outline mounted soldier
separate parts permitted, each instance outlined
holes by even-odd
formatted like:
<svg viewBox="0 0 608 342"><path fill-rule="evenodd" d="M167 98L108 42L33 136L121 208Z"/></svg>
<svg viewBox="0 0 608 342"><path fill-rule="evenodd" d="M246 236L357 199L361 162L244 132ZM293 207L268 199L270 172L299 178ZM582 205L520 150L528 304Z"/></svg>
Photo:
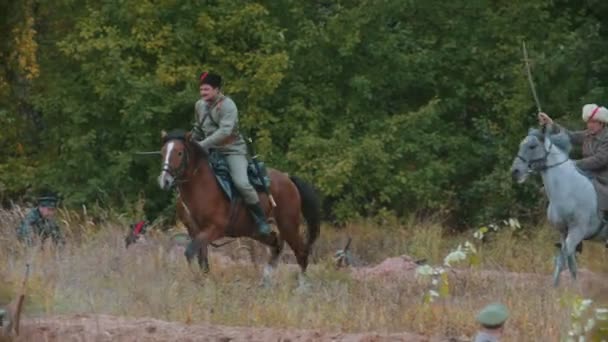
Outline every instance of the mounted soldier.
<svg viewBox="0 0 608 342"><path fill-rule="evenodd" d="M34 236L38 236L43 243L49 236L55 244L64 244L65 241L62 233L54 218L58 200L55 194L48 192L38 198L36 207L31 209L22 221L17 230L17 236L20 241L25 243L29 246L33 245Z"/></svg>
<svg viewBox="0 0 608 342"><path fill-rule="evenodd" d="M604 222L608 222L608 129L605 128L608 121L608 110L604 107L593 104L585 104L582 109L582 118L588 129L576 131L570 131L553 122L553 120L545 113L539 113L538 117L541 125L553 125L553 129L558 132L562 130L567 133L571 141L575 145L582 146L582 156L583 158L575 161L577 167L580 171L591 179L597 194L598 204L598 209L602 214L601 216Z"/></svg>
<svg viewBox="0 0 608 342"><path fill-rule="evenodd" d="M248 164L247 144L239 131L238 122L238 110L235 102L221 92L222 80L221 75L205 72L199 76L199 91L201 98L195 103L195 123L192 131L192 135L197 144L206 151L213 150L225 158L233 182L236 188L242 196L245 203L257 226L260 235L268 235L271 231L260 203L259 197L256 191L249 181L247 172Z"/></svg>

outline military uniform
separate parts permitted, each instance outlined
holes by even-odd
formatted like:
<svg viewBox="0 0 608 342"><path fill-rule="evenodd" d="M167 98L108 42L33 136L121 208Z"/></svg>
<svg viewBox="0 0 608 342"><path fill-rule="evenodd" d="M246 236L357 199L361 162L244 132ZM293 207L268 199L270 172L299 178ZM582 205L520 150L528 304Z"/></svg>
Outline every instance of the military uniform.
<svg viewBox="0 0 608 342"><path fill-rule="evenodd" d="M249 181L247 171L248 162L247 155L247 145L238 128L238 108L231 98L219 93L213 101L209 103L203 99L198 100L195 105L195 122L192 132L194 138L204 150L214 149L225 157L233 183L243 198L262 234L267 234L271 231L259 202L259 196ZM200 78L201 85L208 84L215 88L219 88L221 84L221 76L204 72Z"/></svg>
<svg viewBox="0 0 608 342"><path fill-rule="evenodd" d="M503 305L498 303L494 303L486 306L477 314L477 321L485 330L478 332L473 342L498 342L500 333L499 331L503 326L509 316L507 308Z"/></svg>
<svg viewBox="0 0 608 342"><path fill-rule="evenodd" d="M553 132L558 132L562 131L568 134L572 144L582 146L582 154L583 158L575 161L576 166L586 175L590 177L592 181L597 194L598 205L598 209L602 211L606 217L608 213L608 129L604 128L595 134L588 130L570 131L559 125L554 123L553 126ZM608 125L608 109L594 104L586 104L582 110L582 115L583 121L595 120Z"/></svg>
<svg viewBox="0 0 608 342"><path fill-rule="evenodd" d="M65 241L61 231L55 220L51 218L44 218L40 212L39 208L40 206L51 207L55 208L57 200L53 197L46 197L39 199L38 207L31 209L22 221L17 230L17 236L19 240L30 246L33 244L35 234L44 242L48 237L52 238L53 242L57 244L63 244Z"/></svg>
<svg viewBox="0 0 608 342"><path fill-rule="evenodd" d="M594 135L585 130L577 131L569 131L558 125L558 129L562 129L567 132L573 144L582 146L582 159L575 161L577 167L586 174L590 175L598 196L598 209L605 212L608 211L608 129L605 128L601 131Z"/></svg>

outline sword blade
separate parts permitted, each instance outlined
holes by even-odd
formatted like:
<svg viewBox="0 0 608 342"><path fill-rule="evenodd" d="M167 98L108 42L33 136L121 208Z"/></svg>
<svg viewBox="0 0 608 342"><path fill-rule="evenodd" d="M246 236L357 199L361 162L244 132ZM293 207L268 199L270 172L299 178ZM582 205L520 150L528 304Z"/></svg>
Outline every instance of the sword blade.
<svg viewBox="0 0 608 342"><path fill-rule="evenodd" d="M134 154L139 155L161 155L161 151L151 151L147 152L134 152Z"/></svg>
<svg viewBox="0 0 608 342"><path fill-rule="evenodd" d="M542 112L540 102L537 95L536 90L532 76L531 70L529 62L528 55L525 43L525 41L522 41L522 45L524 58L528 79L531 89L537 108L538 112Z"/></svg>

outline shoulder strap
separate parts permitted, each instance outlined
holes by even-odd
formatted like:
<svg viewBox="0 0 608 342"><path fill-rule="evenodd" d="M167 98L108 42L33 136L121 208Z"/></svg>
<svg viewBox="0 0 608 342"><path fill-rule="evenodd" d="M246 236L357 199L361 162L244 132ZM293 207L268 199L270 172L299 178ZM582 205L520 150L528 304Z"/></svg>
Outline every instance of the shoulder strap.
<svg viewBox="0 0 608 342"><path fill-rule="evenodd" d="M201 125L208 117L217 127L219 125L213 118L210 114L213 109L217 108L218 112L221 108L221 106L223 102L226 97L225 95L222 95L220 99L218 101L213 108L208 108L208 112L205 115L201 121Z"/></svg>

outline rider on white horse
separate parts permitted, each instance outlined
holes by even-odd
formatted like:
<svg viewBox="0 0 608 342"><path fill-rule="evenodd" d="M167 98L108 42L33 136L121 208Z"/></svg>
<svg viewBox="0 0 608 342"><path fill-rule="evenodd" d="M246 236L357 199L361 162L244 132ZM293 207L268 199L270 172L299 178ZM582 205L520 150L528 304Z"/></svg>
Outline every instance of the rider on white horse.
<svg viewBox="0 0 608 342"><path fill-rule="evenodd" d="M553 125L554 129L563 130L568 134L573 144L582 146L582 159L576 160L576 166L585 174L591 178L597 193L598 205L598 209L603 213L602 217L606 223L608 220L608 130L606 126L608 123L608 111L605 107L594 104L585 104L582 109L582 118L586 123L588 129L577 131L570 131L554 123L552 119L545 113L539 113L538 118L541 125Z"/></svg>

